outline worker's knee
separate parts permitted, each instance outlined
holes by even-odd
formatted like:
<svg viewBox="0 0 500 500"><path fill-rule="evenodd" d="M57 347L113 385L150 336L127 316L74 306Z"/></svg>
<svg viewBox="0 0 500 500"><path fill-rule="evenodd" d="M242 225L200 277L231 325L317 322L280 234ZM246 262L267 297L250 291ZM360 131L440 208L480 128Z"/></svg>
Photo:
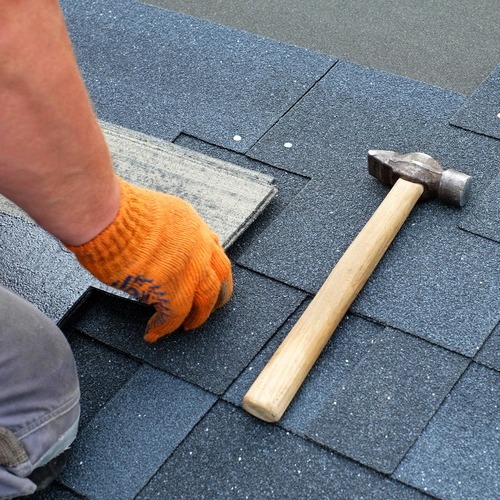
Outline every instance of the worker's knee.
<svg viewBox="0 0 500 500"><path fill-rule="evenodd" d="M8 488L18 488L11 491L19 495L30 493L36 486L27 478L34 469L41 467L64 451L75 438L79 415L79 387L74 359L67 341L56 325L30 304L5 288L0 287L0 498L8 495Z"/></svg>

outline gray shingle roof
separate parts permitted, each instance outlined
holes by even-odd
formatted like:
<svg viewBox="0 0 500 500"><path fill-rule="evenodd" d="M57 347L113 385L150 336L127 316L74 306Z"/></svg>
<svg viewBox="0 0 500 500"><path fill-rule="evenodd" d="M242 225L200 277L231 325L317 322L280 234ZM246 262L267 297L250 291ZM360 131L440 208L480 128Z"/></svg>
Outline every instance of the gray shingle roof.
<svg viewBox="0 0 500 500"><path fill-rule="evenodd" d="M176 334L150 347L142 341L142 330L149 313L145 306L92 288L70 309L90 285L97 285L54 241L26 220L0 214L2 233L0 282L17 290L57 321L70 310L61 324L75 352L82 385L83 425L64 477L40 498L212 498L424 498L427 494L442 498L495 498L500 487L499 392L500 248L498 234L499 206L496 191L500 170L497 108L500 85L498 69L470 100L460 94L210 23L127 0L63 0L73 41L99 117L274 176L280 192L268 210L230 251L235 263L235 298L195 334ZM280 424L268 425L247 414L239 407L244 393L357 232L388 191L366 173L366 152L371 148L426 151L444 164L475 175L471 203L461 211L431 202L418 206L332 339Z"/></svg>

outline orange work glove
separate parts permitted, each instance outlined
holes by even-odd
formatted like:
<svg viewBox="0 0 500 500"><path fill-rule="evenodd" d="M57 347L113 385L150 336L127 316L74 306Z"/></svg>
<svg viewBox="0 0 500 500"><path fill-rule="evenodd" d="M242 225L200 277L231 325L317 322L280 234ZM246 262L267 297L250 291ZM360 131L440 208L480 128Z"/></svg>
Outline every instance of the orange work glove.
<svg viewBox="0 0 500 500"><path fill-rule="evenodd" d="M79 246L66 246L74 253L81 264L102 282L124 291L145 302L154 305L157 311L148 322L145 339L151 343L182 326L186 330L194 329L204 323L214 309L223 305L229 300L233 287L230 261L225 254L217 237L190 204L177 197L136 187L120 179L121 195L119 211L114 221L101 233L89 242Z"/></svg>

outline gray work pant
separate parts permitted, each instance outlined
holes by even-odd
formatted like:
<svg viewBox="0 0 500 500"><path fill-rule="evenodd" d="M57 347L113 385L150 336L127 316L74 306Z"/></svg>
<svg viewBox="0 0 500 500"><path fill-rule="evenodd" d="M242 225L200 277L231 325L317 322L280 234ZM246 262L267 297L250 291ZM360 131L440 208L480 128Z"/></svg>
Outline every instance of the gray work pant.
<svg viewBox="0 0 500 500"><path fill-rule="evenodd" d="M67 449L76 436L80 410L79 397L79 386L74 358L65 337L55 324L33 306L17 295L0 286L0 499L12 498L32 494L37 487L28 477L33 470L44 465Z"/></svg>

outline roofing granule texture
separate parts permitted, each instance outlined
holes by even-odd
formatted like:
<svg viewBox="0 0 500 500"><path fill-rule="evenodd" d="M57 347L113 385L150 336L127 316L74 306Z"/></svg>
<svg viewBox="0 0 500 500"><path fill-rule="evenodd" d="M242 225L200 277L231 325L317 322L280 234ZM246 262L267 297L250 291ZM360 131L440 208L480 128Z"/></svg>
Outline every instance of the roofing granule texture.
<svg viewBox="0 0 500 500"><path fill-rule="evenodd" d="M466 230L492 240L500 244L500 176L499 174L481 196L473 211L469 213L468 217L460 224L460 227Z"/></svg>
<svg viewBox="0 0 500 500"><path fill-rule="evenodd" d="M483 366L472 364L451 393L395 473L395 477L441 498L497 498L500 487L500 463L498 459L500 455L500 413L499 409L500 393L500 374Z"/></svg>
<svg viewBox="0 0 500 500"><path fill-rule="evenodd" d="M118 491L121 498L133 498L147 482L214 403L217 397L157 369L144 365L106 405L78 437L73 446L73 455L61 478L63 482L74 490L89 497L104 499L115 498Z"/></svg>
<svg viewBox="0 0 500 500"><path fill-rule="evenodd" d="M229 254L232 260L237 260L247 247L257 242L264 228L271 224L302 189L306 186L310 178L277 168L252 159L244 155L199 140L193 137L182 134L175 141L175 143L202 153L273 177L275 185L278 191L263 213L259 215L258 224L249 227L234 243L229 250Z"/></svg>
<svg viewBox="0 0 500 500"><path fill-rule="evenodd" d="M452 118L451 123L459 127L481 134L500 139L500 64L493 71L477 89L471 95Z"/></svg>
<svg viewBox="0 0 500 500"><path fill-rule="evenodd" d="M2 229L2 238L0 248L0 264L2 284L16 292L35 305L50 318L57 322L89 286L99 283L88 272L79 265L73 255L64 249L56 240L33 223L23 218L14 217L0 212L0 225Z"/></svg>
<svg viewBox="0 0 500 500"><path fill-rule="evenodd" d="M324 412L311 426L308 436L330 448L384 473L392 473L417 438L468 365L471 360L396 330L388 329L375 342L369 351L352 371L324 408Z"/></svg>
<svg viewBox="0 0 500 500"><path fill-rule="evenodd" d="M135 373L143 364L115 350L110 349L98 342L86 336L62 329L68 340L75 358L79 377L81 400L80 429L84 428L93 418Z"/></svg>
<svg viewBox="0 0 500 500"><path fill-rule="evenodd" d="M484 364L493 369L500 371L500 321L499 323L490 336L486 341L477 355L475 359L480 363Z"/></svg>
<svg viewBox="0 0 500 500"><path fill-rule="evenodd" d="M139 499L157 498L157 492L167 490L172 498L295 498L420 499L423 495L370 470L327 451L313 443L304 440L278 427L265 424L250 416L242 410L221 402L200 423L139 495Z"/></svg>
<svg viewBox="0 0 500 500"><path fill-rule="evenodd" d="M317 81L337 61L331 57L183 15L129 1L115 0L95 0L84 2L77 0L63 0L63 6L83 75L101 119L172 141L182 131L188 130L190 134L210 142L239 151L245 151Z"/></svg>
<svg viewBox="0 0 500 500"><path fill-rule="evenodd" d="M330 342L329 342L280 421L280 425L298 435L305 435L311 423L315 421L321 414L326 403L332 400L342 384L384 330L383 326L375 324L353 315L349 315L343 319ZM306 301L289 319L260 353L248 366L245 371L234 383L224 395L224 399L236 405L241 405L243 397L265 365L302 314L310 301Z"/></svg>

